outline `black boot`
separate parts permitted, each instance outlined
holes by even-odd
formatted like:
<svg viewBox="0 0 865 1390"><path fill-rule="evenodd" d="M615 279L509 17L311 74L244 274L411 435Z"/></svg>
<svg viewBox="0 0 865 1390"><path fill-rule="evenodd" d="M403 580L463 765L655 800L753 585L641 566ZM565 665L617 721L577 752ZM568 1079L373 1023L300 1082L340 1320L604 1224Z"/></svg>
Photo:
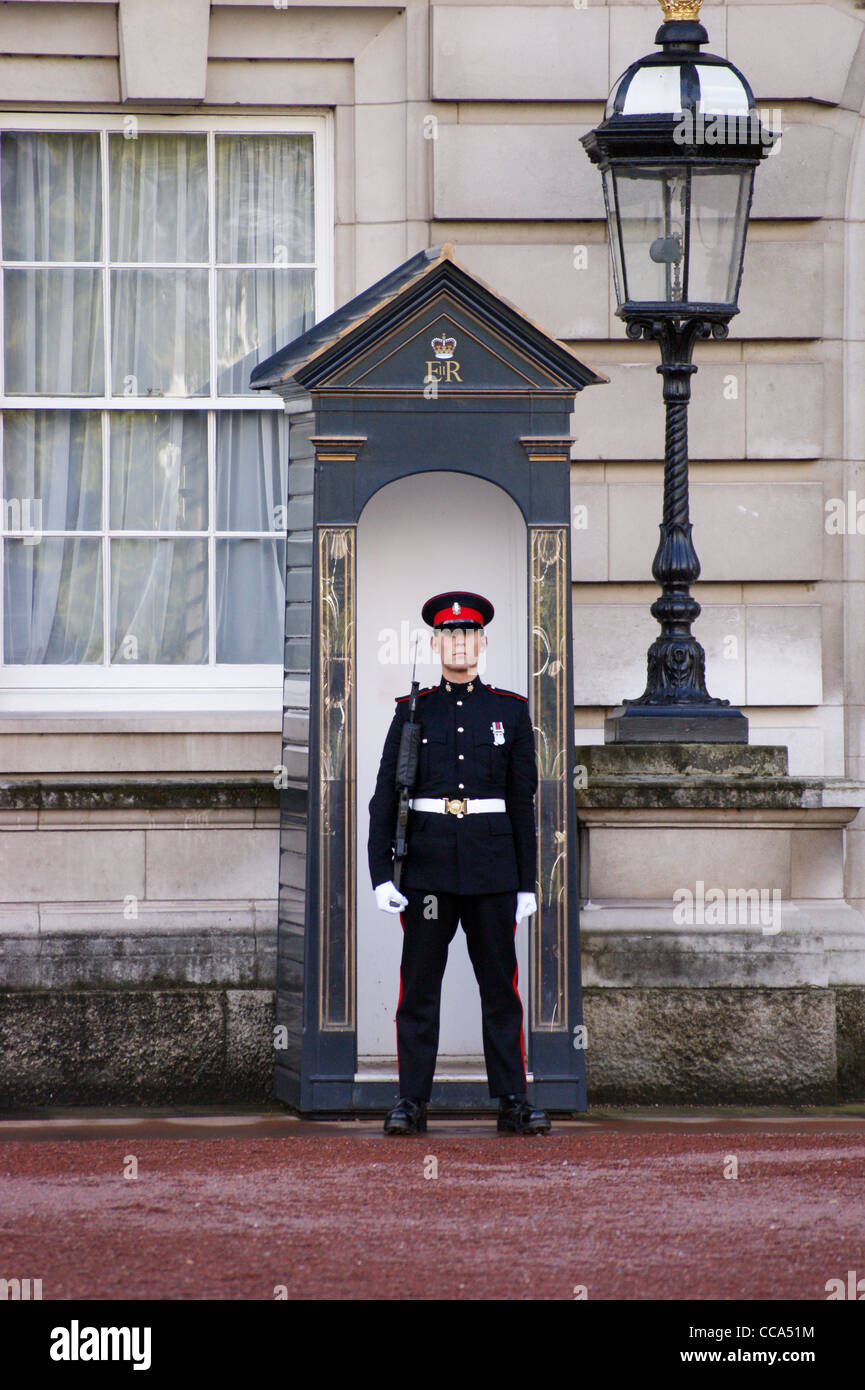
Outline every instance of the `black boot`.
<svg viewBox="0 0 865 1390"><path fill-rule="evenodd" d="M385 1134L414 1134L426 1132L426 1106L425 1102L406 1097L400 1098L385 1120L384 1129Z"/></svg>
<svg viewBox="0 0 865 1390"><path fill-rule="evenodd" d="M551 1125L549 1118L544 1110L532 1106L529 1102L526 1094L513 1094L499 1097L498 1131L528 1134L546 1133L550 1131Z"/></svg>

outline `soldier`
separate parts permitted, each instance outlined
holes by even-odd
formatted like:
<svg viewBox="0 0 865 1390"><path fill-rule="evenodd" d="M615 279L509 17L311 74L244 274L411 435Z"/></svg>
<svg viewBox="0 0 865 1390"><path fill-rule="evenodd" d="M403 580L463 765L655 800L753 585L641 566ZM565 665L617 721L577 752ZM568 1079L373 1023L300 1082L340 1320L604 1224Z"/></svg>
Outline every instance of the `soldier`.
<svg viewBox="0 0 865 1390"><path fill-rule="evenodd" d="M537 777L533 732L525 697L484 684L477 675L479 657L487 643L485 628L495 614L491 603L476 593L456 591L435 595L422 606L423 620L433 627L432 650L443 666L441 682L418 693L416 718L422 727L418 773L412 797L403 895L394 884L394 837L398 800L395 773L402 729L408 713L409 695L397 700L370 806L369 867L379 909L399 915L404 933L396 1023L400 1097L384 1123L386 1134L408 1134L426 1131L426 1105L430 1098L438 1047L441 986L450 943L461 920L481 998L484 1052L490 1095L499 1098L498 1131L535 1134L551 1129L547 1114L528 1103L523 1036L523 1010L517 987L516 925L537 910L535 895L537 852L534 805Z"/></svg>

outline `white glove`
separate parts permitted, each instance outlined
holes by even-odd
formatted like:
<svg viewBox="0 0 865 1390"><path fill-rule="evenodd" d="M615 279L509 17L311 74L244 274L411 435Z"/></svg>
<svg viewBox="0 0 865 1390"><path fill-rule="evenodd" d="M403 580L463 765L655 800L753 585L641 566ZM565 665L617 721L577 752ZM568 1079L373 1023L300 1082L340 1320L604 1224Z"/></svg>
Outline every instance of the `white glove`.
<svg viewBox="0 0 865 1390"><path fill-rule="evenodd" d="M396 887L392 881L388 881L377 886L374 891L378 908L383 911L395 914L399 914L407 905L408 900Z"/></svg>
<svg viewBox="0 0 865 1390"><path fill-rule="evenodd" d="M537 903L534 893L518 892L517 896L516 917L516 925L525 918L532 916L537 912Z"/></svg>

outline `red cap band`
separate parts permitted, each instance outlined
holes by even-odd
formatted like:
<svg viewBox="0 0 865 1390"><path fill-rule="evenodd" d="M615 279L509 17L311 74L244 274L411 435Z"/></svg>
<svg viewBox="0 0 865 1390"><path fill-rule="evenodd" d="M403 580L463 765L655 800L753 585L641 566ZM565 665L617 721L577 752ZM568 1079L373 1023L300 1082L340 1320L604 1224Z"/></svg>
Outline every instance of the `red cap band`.
<svg viewBox="0 0 865 1390"><path fill-rule="evenodd" d="M484 626L482 614L473 608L461 607L459 613L454 613L453 607L440 609L434 616L433 621L433 627L447 620L458 620L465 618L468 620L477 622L480 626Z"/></svg>

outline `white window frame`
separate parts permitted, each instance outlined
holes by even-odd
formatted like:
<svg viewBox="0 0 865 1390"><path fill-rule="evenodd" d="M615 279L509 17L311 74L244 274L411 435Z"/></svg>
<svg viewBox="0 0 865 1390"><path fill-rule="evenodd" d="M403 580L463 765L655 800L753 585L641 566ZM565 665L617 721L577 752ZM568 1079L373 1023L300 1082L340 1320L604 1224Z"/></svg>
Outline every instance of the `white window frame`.
<svg viewBox="0 0 865 1390"><path fill-rule="evenodd" d="M0 665L0 713L108 713L134 711L281 710L284 671L279 664L158 665L124 666L108 664L110 637L106 631L103 663L74 665ZM0 131L38 131L64 133L124 133L133 118L140 133L193 134L313 134L315 231L315 323L334 309L334 190L333 117L328 113L305 116L176 115L131 113L0 112ZM7 396L0 380L0 411L36 409L103 411L155 410L154 399L125 396ZM161 408L168 411L283 410L283 402L273 393L263 392L260 399L213 394L217 379L211 374L211 395L160 398ZM214 164L209 156L208 167L211 219L214 215L213 196ZM0 570L0 628L2 632L5 582ZM106 215L107 171L103 164L103 223ZM0 275L0 329L4 322L3 289ZM108 251L106 222L103 233L103 268ZM211 349L214 353L213 309L211 305ZM106 364L106 388L112 387ZM210 432L215 416L208 414ZM209 604L209 623L215 617Z"/></svg>

